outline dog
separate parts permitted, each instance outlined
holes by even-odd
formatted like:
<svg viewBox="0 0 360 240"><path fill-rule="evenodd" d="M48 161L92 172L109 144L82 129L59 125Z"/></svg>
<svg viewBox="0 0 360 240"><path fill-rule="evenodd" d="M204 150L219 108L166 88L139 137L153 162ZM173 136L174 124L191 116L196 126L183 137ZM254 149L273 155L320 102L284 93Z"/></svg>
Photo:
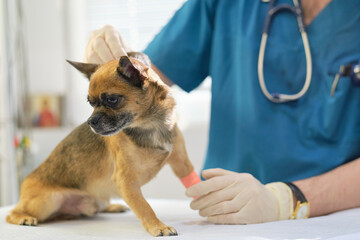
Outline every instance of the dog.
<svg viewBox="0 0 360 240"><path fill-rule="evenodd" d="M57 146L45 161L27 177L22 184L19 202L7 217L7 222L14 224L34 226L41 222L57 219L74 218L81 216L92 216L98 212L123 212L127 210L126 206L109 203L111 197L120 195L141 221L145 229L154 236L168 236L177 235L177 231L172 227L166 225L159 220L141 192L141 186L150 181L167 162L177 177L181 179L193 171L193 166L189 160L185 147L183 136L177 126L174 112L175 102L171 94L171 89L161 81L159 77L151 68L151 64L146 55L139 53L128 53L128 55L101 65L67 61L85 75L90 80L88 96L88 100L94 111L87 121L76 128L64 139Z"/></svg>

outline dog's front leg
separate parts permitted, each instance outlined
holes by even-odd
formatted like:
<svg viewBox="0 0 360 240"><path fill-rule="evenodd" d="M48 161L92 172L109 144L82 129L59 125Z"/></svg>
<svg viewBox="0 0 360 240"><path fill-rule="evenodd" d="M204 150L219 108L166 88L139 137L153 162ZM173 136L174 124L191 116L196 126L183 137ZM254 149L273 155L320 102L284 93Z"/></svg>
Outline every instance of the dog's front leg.
<svg viewBox="0 0 360 240"><path fill-rule="evenodd" d="M168 163L169 163L173 171L179 179L181 179L189 175L194 169L194 168L188 157L187 152L185 146L185 142L182 134L176 125L175 129L176 133L176 136L174 140L173 149L168 159Z"/></svg>
<svg viewBox="0 0 360 240"><path fill-rule="evenodd" d="M128 173L126 174L120 174L122 175L116 182L117 186L119 189L121 196L136 215L142 222L142 224L147 231L154 236L172 236L177 235L176 230L172 227L166 225L159 220L156 216L154 212L151 207L145 199L142 194L140 186L137 182L129 180L135 178Z"/></svg>
<svg viewBox="0 0 360 240"><path fill-rule="evenodd" d="M183 137L180 131L176 126L175 130L176 132L176 136L174 140L173 149L169 157L168 158L168 162L170 165L173 171L180 180L185 187L186 188L188 188L196 184L201 182L201 180L197 173L195 172L192 164L190 161L186 151L185 144Z"/></svg>

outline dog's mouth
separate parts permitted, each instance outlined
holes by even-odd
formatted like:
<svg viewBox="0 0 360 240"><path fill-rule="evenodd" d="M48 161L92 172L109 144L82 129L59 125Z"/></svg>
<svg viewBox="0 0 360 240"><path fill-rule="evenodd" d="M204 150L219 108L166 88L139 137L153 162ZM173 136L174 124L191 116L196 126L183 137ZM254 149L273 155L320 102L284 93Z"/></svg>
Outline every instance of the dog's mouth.
<svg viewBox="0 0 360 240"><path fill-rule="evenodd" d="M97 134L104 136L112 136L117 134L122 130L127 127L131 124L133 120L133 116L132 114L127 112L127 113L120 114L119 116L115 117L109 117L105 116L98 121L97 124L92 124L90 120L89 125L92 131Z"/></svg>
<svg viewBox="0 0 360 240"><path fill-rule="evenodd" d="M117 134L126 127L130 125L130 122L125 122L125 123L115 128L111 129L106 128L102 129L94 129L94 128L90 126L91 129L94 133L99 134L103 136L112 136Z"/></svg>
<svg viewBox="0 0 360 240"><path fill-rule="evenodd" d="M112 136L118 134L122 129L122 128L111 130L104 131L98 130L93 129L90 125L91 130L95 133L98 134L99 134L103 136Z"/></svg>

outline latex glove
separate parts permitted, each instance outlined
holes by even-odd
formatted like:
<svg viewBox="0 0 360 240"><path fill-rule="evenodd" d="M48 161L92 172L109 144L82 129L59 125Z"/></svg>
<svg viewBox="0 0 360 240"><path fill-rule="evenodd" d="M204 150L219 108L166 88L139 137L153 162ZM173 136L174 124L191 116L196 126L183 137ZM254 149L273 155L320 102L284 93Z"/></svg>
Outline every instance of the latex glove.
<svg viewBox="0 0 360 240"><path fill-rule="evenodd" d="M261 183L251 175L246 173L237 173L221 169L210 169L202 172L202 176L206 180L187 189L186 195L190 197L199 197L191 202L190 207L195 210L199 210L200 215L207 218L208 221L219 224L243 224L258 223L289 219L293 211L293 195L291 189L285 184L280 182L272 183L265 185Z"/></svg>
<svg viewBox="0 0 360 240"><path fill-rule="evenodd" d="M91 32L90 37L86 46L84 58L84 62L102 64L114 59L118 59L122 56L127 55L127 52L130 52L131 50L124 41L121 36L119 32L111 25L107 25L102 28Z"/></svg>

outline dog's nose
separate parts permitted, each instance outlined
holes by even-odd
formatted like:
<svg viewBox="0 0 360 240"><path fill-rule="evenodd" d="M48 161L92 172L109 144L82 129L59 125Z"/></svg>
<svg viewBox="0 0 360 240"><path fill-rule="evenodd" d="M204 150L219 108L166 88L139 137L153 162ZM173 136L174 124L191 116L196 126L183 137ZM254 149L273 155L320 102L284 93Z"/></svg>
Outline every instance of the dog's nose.
<svg viewBox="0 0 360 240"><path fill-rule="evenodd" d="M101 117L100 115L95 115L91 117L88 119L88 124L92 127L96 127L98 124Z"/></svg>

